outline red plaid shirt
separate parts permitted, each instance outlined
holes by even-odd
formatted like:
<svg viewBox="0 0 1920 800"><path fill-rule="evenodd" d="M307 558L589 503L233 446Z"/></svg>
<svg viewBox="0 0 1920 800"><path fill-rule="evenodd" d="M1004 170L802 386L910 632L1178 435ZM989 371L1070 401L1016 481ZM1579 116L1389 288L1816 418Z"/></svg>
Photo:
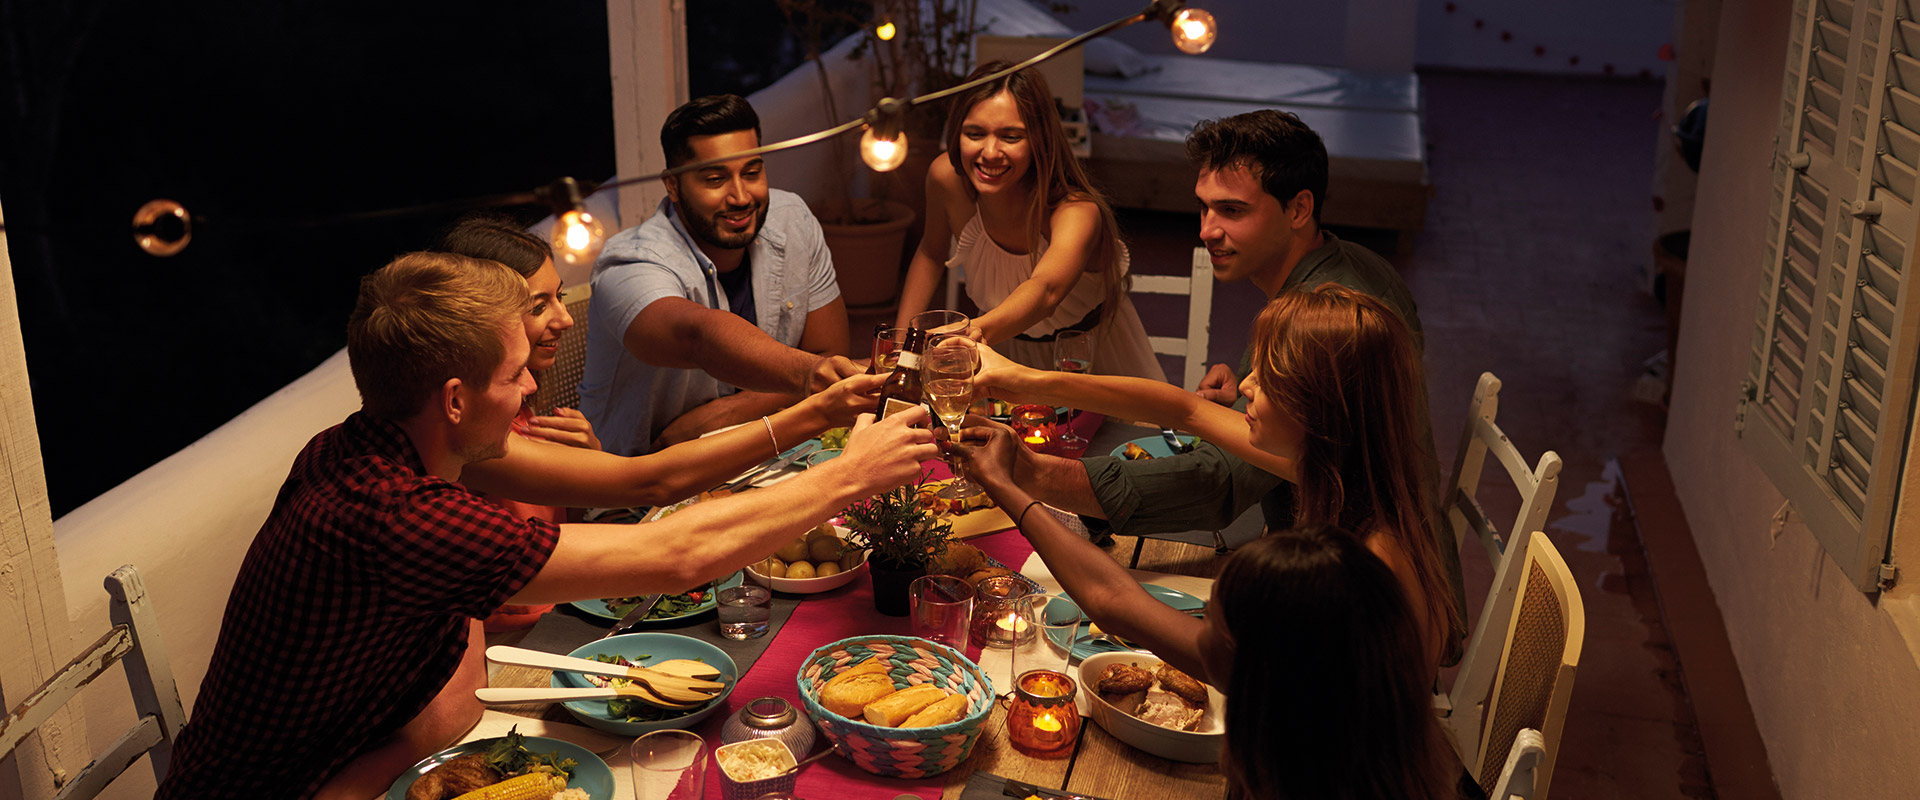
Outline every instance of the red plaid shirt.
<svg viewBox="0 0 1920 800"><path fill-rule="evenodd" d="M301 453L241 567L226 609L215 653L158 798L307 797L345 763L419 714L453 674L467 646L468 619L485 617L530 581L545 563L557 541L558 527L541 520L521 520L450 481L428 475L405 432L391 423L358 414L315 437Z"/></svg>

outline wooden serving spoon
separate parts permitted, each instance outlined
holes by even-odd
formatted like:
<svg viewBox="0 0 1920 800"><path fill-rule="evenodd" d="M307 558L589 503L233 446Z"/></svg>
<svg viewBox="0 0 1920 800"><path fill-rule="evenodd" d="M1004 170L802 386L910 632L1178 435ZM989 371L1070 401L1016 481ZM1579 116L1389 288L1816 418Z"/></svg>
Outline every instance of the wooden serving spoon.
<svg viewBox="0 0 1920 800"><path fill-rule="evenodd" d="M486 649L486 658L499 663L625 678L644 684L663 700L679 704L697 704L707 701L726 687L725 683L679 674L691 671L682 663L674 663L666 670L637 666L627 666L509 646L497 645ZM711 670L711 674L718 675L718 670ZM685 662L696 665L700 662Z"/></svg>
<svg viewBox="0 0 1920 800"><path fill-rule="evenodd" d="M695 708L700 703L678 703L667 700L642 685L636 684L622 687L588 688L482 688L475 691L476 698L486 705L507 705L544 702L566 702L580 700L631 698L666 709L681 710ZM710 700L712 696L703 696L705 700Z"/></svg>

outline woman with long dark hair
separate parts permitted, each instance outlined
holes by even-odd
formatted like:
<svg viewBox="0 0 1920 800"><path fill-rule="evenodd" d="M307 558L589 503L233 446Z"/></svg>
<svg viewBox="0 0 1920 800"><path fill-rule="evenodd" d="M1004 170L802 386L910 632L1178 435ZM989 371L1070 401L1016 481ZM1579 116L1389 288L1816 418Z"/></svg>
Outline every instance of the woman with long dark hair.
<svg viewBox="0 0 1920 800"><path fill-rule="evenodd" d="M1424 657L1420 629L1394 573L1348 531L1309 527L1266 536L1240 548L1226 563L1216 583L1200 643L1207 677L1228 696L1224 766L1231 796L1291 798L1454 798L1457 766L1430 704L1431 684L1407 666Z"/></svg>
<svg viewBox="0 0 1920 800"><path fill-rule="evenodd" d="M1090 330L1094 372L1159 379L1165 378L1126 290L1129 259L1111 208L1075 157L1046 80L1029 67L957 96L945 127L947 154L931 165L926 181L926 228L906 277L896 325L904 328L914 315L928 308L947 268L965 268L967 293L981 312L974 320L977 336L1020 363L1048 369L1054 367L1053 341L1062 330ZM978 66L969 81L1012 65L998 60Z"/></svg>

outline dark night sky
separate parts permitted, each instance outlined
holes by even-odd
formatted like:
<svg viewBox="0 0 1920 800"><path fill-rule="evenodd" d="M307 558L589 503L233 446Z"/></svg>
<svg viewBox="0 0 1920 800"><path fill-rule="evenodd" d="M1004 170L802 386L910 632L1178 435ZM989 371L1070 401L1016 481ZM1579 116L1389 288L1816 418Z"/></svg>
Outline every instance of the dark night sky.
<svg viewBox="0 0 1920 800"><path fill-rule="evenodd" d="M501 1L110 3L93 0L0 0L0 203L4 201L15 282L54 514L58 516L185 446L308 370L341 347L357 279L399 253L427 246L455 214L326 226L290 225L287 221L530 189L567 174L596 181L615 171L604 3L594 0L531 4ZM748 90L785 70L764 63L783 37L771 0L727 0L722 6L690 3L689 45L732 69L694 73L694 91ZM132 245L128 222L134 209L156 196L177 199L201 220L185 253L164 260L143 255ZM742 59L725 55L716 37L738 44ZM727 12L729 29L705 17L708 9ZM537 219L541 208L504 209Z"/></svg>

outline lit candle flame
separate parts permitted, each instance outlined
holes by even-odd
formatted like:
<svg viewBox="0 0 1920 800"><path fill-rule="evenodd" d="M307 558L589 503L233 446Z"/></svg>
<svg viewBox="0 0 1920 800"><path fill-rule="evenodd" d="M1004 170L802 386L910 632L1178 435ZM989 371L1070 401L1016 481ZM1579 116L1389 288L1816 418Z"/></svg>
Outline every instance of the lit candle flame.
<svg viewBox="0 0 1920 800"><path fill-rule="evenodd" d="M1037 714L1033 720L1033 726L1038 730L1052 733L1059 732L1063 727L1063 723L1050 711Z"/></svg>

